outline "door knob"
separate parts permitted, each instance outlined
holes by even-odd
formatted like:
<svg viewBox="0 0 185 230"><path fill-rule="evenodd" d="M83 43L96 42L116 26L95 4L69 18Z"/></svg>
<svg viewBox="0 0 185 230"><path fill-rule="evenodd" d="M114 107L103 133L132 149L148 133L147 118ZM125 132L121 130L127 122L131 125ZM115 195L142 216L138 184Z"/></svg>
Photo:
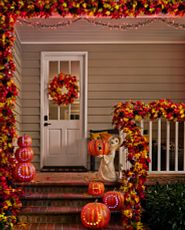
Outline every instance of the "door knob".
<svg viewBox="0 0 185 230"><path fill-rule="evenodd" d="M48 126L52 124L50 123L44 123L44 126Z"/></svg>

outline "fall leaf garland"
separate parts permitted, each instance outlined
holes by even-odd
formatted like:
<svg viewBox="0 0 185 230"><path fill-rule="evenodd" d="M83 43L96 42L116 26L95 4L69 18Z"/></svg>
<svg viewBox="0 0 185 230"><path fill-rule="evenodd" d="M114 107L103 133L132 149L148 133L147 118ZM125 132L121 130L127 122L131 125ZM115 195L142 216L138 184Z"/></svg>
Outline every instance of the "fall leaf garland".
<svg viewBox="0 0 185 230"><path fill-rule="evenodd" d="M130 230L135 229L143 229L141 221L141 216L142 212L141 201L144 197L145 186L144 184L146 180L148 168L150 160L148 154L149 151L148 146L148 142L145 136L141 135L141 129L137 127L136 122L146 118L153 120L160 118L175 122L178 121L178 122L185 121L185 103L173 103L172 101L168 100L161 99L161 100L154 101L148 104L145 104L139 101L133 102L134 101L121 102L116 105L114 110L113 123L115 128L123 130L126 135L123 145L128 149L128 155L127 159L131 165L130 169L124 171L121 190L124 192L124 208L122 212L123 214L123 224L125 228Z"/></svg>

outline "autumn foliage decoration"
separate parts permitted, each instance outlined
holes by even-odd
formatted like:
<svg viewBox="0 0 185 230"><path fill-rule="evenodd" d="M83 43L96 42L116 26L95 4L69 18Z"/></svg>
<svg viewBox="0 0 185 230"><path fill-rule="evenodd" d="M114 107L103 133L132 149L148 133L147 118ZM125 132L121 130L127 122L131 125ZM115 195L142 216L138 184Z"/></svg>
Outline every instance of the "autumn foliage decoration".
<svg viewBox="0 0 185 230"><path fill-rule="evenodd" d="M14 31L14 27L17 17L29 18L34 16L47 17L52 15L53 13L57 13L63 17L71 15L74 16L89 16L119 18L128 16L165 14L173 16L183 16L185 13L185 2L182 0L172 0L168 1L164 0L136 0L120 0L116 1L104 0L97 1L93 0L86 1L82 0L75 1L67 0L66 1L60 0L31 0L27 1L23 0L4 0L0 2L0 182L0 193L2 199L0 203L0 222L6 224L1 229L11 228L16 221L16 214L20 206L19 198L19 189L14 188L12 176L12 169L14 165L13 155L13 139L16 135L15 126L15 116L13 112L17 91L16 87L12 80L15 69L12 52L15 36ZM128 118L128 122L124 130L127 134L125 145L129 145L129 139L135 138L139 140L144 147L146 142L140 134L140 130L135 126L130 118ZM123 125L126 121L122 119L122 113L118 115L123 105L120 104L115 110L114 122L117 127L123 127ZM130 185L131 180L138 181L132 178L132 172L126 172L128 173L127 177L129 178L128 187L131 186L131 191L136 191L132 189L133 181ZM125 216L131 216L136 219L138 215L131 215L128 208L125 212ZM138 185L141 183L144 176L139 177ZM137 144L134 148L140 148ZM142 150L144 156L146 150ZM170 112L167 114L170 118ZM130 200L129 196L126 200ZM137 190L141 189L138 186ZM176 113L174 108L174 113Z"/></svg>
<svg viewBox="0 0 185 230"><path fill-rule="evenodd" d="M0 198L1 196L0 205L0 229L11 229L17 221L17 214L21 206L19 198L21 192L20 188L15 187L13 177L13 172L15 165L15 160L13 154L13 140L16 136L15 121L15 116L13 111L15 107L15 102L17 94L17 89L12 79L15 70L15 66L13 60L12 49L14 41L14 28L15 18L12 14L5 15L0 9L0 75ZM6 2L1 0L0 7L2 10L2 4Z"/></svg>
<svg viewBox="0 0 185 230"><path fill-rule="evenodd" d="M164 118L170 121L185 121L185 103L174 103L169 100L165 100L161 99L161 100L154 101L148 104L145 104L139 101L135 102L131 101L118 103L115 107L113 119L113 123L115 127L122 130L126 135L125 140L123 144L128 150L128 160L131 165L130 169L123 172L124 173L123 177L121 190L124 194L124 199L123 220L125 229L142 229L141 218L141 214L142 210L141 205L141 201L144 197L145 186L144 184L146 180L147 175L148 167L150 160L148 154L148 143L146 138L141 133L141 129L136 125L136 121L147 118L153 120L160 118Z"/></svg>

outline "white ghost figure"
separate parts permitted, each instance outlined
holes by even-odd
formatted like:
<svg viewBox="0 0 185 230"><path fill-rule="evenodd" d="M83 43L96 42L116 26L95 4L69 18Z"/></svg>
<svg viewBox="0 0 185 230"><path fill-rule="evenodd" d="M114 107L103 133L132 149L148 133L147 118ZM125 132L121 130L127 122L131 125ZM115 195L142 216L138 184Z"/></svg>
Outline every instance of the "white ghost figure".
<svg viewBox="0 0 185 230"><path fill-rule="evenodd" d="M98 176L101 180L106 181L108 181L113 182L117 180L117 177L114 164L114 160L116 151L120 146L122 142L121 138L117 135L113 135L109 140L110 148L110 153L107 155L100 155L101 160L98 172Z"/></svg>

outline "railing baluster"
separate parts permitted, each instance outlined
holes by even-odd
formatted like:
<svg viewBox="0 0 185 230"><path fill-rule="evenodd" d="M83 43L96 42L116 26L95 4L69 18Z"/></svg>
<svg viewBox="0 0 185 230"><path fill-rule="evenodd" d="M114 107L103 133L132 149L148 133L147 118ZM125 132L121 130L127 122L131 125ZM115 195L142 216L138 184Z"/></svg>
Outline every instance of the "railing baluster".
<svg viewBox="0 0 185 230"><path fill-rule="evenodd" d="M153 125L152 121L149 121L149 156L151 161L149 165L149 171L152 171L152 123Z"/></svg>
<svg viewBox="0 0 185 230"><path fill-rule="evenodd" d="M177 122L175 122L175 170L177 173L178 169L178 133L179 123Z"/></svg>
<svg viewBox="0 0 185 230"><path fill-rule="evenodd" d="M170 146L170 122L168 121L166 121L166 130L167 128L166 133L167 131L166 138L166 171L169 172L169 160Z"/></svg>
<svg viewBox="0 0 185 230"><path fill-rule="evenodd" d="M161 171L161 118L159 118L158 121L158 157L157 161L158 163L157 167L157 171Z"/></svg>
<svg viewBox="0 0 185 230"><path fill-rule="evenodd" d="M144 132L144 121L143 118L140 122L141 128L141 133L143 136Z"/></svg>

